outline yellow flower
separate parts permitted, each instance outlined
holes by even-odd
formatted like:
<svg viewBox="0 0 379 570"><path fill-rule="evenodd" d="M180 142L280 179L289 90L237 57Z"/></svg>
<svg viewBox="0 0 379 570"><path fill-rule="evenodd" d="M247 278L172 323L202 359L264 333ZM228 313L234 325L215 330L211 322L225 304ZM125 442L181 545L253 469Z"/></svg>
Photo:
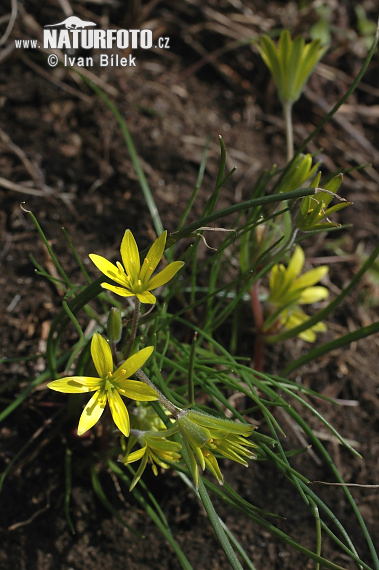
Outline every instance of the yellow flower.
<svg viewBox="0 0 379 570"><path fill-rule="evenodd" d="M122 461L126 465L132 463L141 459L141 463L134 477L130 487L130 492L140 479L149 460L151 464L154 475L159 475L156 464L166 469L170 467L165 461L176 462L181 458L180 450L182 446L178 443L165 438L177 432L177 426L168 430L140 432L136 431L138 441L142 447L138 450L128 454Z"/></svg>
<svg viewBox="0 0 379 570"><path fill-rule="evenodd" d="M65 393L78 393L95 392L85 407L80 418L78 429L78 435L82 435L96 424L100 418L108 401L113 419L116 425L125 436L129 435L130 427L129 414L121 396L140 401L152 401L160 398L154 389L140 381L128 380L147 360L155 349L151 346L143 349L129 358L113 372L113 362L111 350L105 339L100 334L95 333L91 342L91 355L98 374L98 378L82 376L65 377L54 381L48 384L49 389Z"/></svg>
<svg viewBox="0 0 379 570"><path fill-rule="evenodd" d="M225 419L218 418L192 410L183 410L178 414L177 423L189 457L191 473L197 488L199 484L199 470L196 460L196 456L203 470L207 467L219 482L223 485L223 476L220 470L215 454L221 455L248 467L247 459L251 459L256 456L246 447L257 447L254 443L246 439L254 430L254 426L235 422Z"/></svg>
<svg viewBox="0 0 379 570"><path fill-rule="evenodd" d="M100 271L112 280L116 282L119 286L111 285L107 283L101 283L102 287L124 297L135 296L143 303L155 304L156 298L150 291L167 283L185 263L178 261L172 262L156 275L152 276L160 261L164 252L167 235L167 231L163 232L153 243L141 267L139 252L134 236L130 230L126 230L121 245L120 250L123 266L119 261L114 265L103 257L96 254L89 254L90 258Z"/></svg>
<svg viewBox="0 0 379 570"><path fill-rule="evenodd" d="M297 246L293 255L287 268L281 264L275 265L272 269L270 277L270 293L268 297L268 303L272 306L273 310L270 316L266 319L264 329L267 332L277 317L279 318L281 326L287 329L291 329L306 321L309 317L298 307L298 305L314 303L327 298L329 294L328 288L321 286L314 286L328 271L328 266L321 266L300 275L304 264L305 258L304 253L301 247ZM315 339L315 332L326 331L326 326L320 322L299 334L299 337L312 343Z"/></svg>

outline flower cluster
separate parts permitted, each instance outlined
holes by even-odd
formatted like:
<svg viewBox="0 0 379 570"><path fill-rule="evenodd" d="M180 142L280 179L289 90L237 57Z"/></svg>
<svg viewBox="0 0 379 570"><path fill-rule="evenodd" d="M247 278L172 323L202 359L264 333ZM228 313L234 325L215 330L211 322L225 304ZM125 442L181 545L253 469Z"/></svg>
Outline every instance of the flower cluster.
<svg viewBox="0 0 379 570"><path fill-rule="evenodd" d="M223 482L223 477L217 461L216 456L222 456L246 466L248 465L246 460L256 458L249 448L255 448L255 444L247 439L255 428L251 425L234 422L230 420L215 417L193 410L182 410L177 419L177 424L189 457L191 473L197 488L199 483L199 471L196 459L198 460L202 469L208 468L221 485Z"/></svg>
<svg viewBox="0 0 379 570"><path fill-rule="evenodd" d="M116 282L117 286L104 282L101 286L123 297L136 296L138 300L135 305L131 338L124 352L118 352L116 347L123 337L122 313L114 307L110 310L107 321L108 342L99 333L95 333L91 342L91 356L98 376L69 376L50 382L47 386L53 390L66 393L80 393L95 392L85 407L80 418L77 433L82 435L95 425L102 415L107 403L115 424L124 436L129 438L126 447L122 442L122 449L127 452L121 461L126 465L141 461L132 481L130 490L138 483L148 463L150 463L154 474L158 474L158 466L165 468L182 459L182 451L184 446L189 460L189 466L196 486L200 485L198 461L203 470L207 467L222 485L223 477L216 457L224 457L247 466L247 460L255 457L250 449L256 445L246 438L254 431L252 426L221 419L192 410L180 410L155 388L151 381L141 369L155 349L149 345L127 358L122 355L131 353L139 319L139 302L153 304L157 301L150 291L164 284L175 275L182 266L183 262L173 262L154 277L152 275L160 261L165 247L167 232L162 233L151 247L141 267L137 245L131 232L127 229L121 244L121 254L123 265L119 262L114 265L99 255L91 254L90 258L109 279ZM157 401L166 409L168 422L172 425L168 428L155 411L142 403ZM132 424L123 397L137 401L137 407L131 416ZM129 379L135 374L140 380ZM125 359L119 366L115 361ZM176 419L170 421L169 414ZM139 449L133 449L138 443Z"/></svg>

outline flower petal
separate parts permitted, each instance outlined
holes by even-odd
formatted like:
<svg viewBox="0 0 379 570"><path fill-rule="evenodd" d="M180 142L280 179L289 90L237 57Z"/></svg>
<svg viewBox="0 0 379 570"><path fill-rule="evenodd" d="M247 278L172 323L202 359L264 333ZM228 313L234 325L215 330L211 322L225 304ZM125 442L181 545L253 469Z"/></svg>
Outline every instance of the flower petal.
<svg viewBox="0 0 379 570"><path fill-rule="evenodd" d="M86 377L66 377L50 382L47 386L51 389L59 392L68 393L85 393L90 392L96 390L100 388L102 384L102 379L98 378Z"/></svg>
<svg viewBox="0 0 379 570"><path fill-rule="evenodd" d="M144 348L130 357L123 363L119 367L114 373L113 376L114 381L125 380L134 374L138 370L139 370L148 359L151 355L154 350L154 346L150 346Z"/></svg>
<svg viewBox="0 0 379 570"><path fill-rule="evenodd" d="M120 249L122 259L124 267L129 278L130 277L132 282L136 282L139 278L140 268L140 258L137 244L133 235L129 229L125 231L122 241Z"/></svg>
<svg viewBox="0 0 379 570"><path fill-rule="evenodd" d="M83 434L95 425L100 418L104 410L106 403L106 395L102 390L98 390L92 397L87 404L84 409L82 413L80 418L77 432L79 436Z"/></svg>
<svg viewBox="0 0 379 570"><path fill-rule="evenodd" d="M176 261L171 263L160 272L151 279L148 283L148 290L151 290L163 285L173 278L176 273L184 266L184 262L180 261Z"/></svg>
<svg viewBox="0 0 379 570"><path fill-rule="evenodd" d="M90 254L89 256L92 261L101 272L114 281L124 286L127 286L128 282L125 275L117 266L113 264L103 257L99 255L95 254Z"/></svg>
<svg viewBox="0 0 379 570"><path fill-rule="evenodd" d="M133 380L119 381L117 387L119 392L123 395L131 399L139 401L151 401L158 400L159 396L155 389L142 382Z"/></svg>
<svg viewBox="0 0 379 570"><path fill-rule="evenodd" d="M122 399L117 390L110 390L107 395L111 411L112 417L116 425L123 434L127 437L129 436L130 428L130 424L129 415L126 407Z"/></svg>
<svg viewBox="0 0 379 570"><path fill-rule="evenodd" d="M141 293L136 293L136 295L140 302L150 304L155 304L156 302L156 298L154 295L147 291L145 291Z"/></svg>
<svg viewBox="0 0 379 570"><path fill-rule="evenodd" d="M121 460L125 465L136 461L141 459L145 453L147 449L147 448L146 444L145 446L129 454Z"/></svg>
<svg viewBox="0 0 379 570"><path fill-rule="evenodd" d="M106 340L98 333L95 333L92 339L91 344L91 355L96 369L98 373L101 378L105 378L109 372L112 373L114 368L112 355L110 347Z"/></svg>
<svg viewBox="0 0 379 570"><path fill-rule="evenodd" d="M140 274L140 278L144 283L149 279L161 260L164 251L167 235L167 231L164 231L154 242L150 248L142 266Z"/></svg>
<svg viewBox="0 0 379 570"><path fill-rule="evenodd" d="M326 287L318 286L313 287L309 287L304 290L301 294L299 300L299 304L307 304L314 303L326 299L329 295L329 291Z"/></svg>
<svg viewBox="0 0 379 570"><path fill-rule="evenodd" d="M207 453L204 453L205 464L217 480L220 485L223 485L224 481L223 476L221 472L217 461L214 455L207 450Z"/></svg>
<svg viewBox="0 0 379 570"><path fill-rule="evenodd" d="M286 280L290 283L299 275L302 269L304 264L305 258L304 252L300 246L296 246L295 251L288 265L286 273Z"/></svg>
<svg viewBox="0 0 379 570"><path fill-rule="evenodd" d="M297 289L302 289L313 285L321 280L324 275L328 273L328 266L324 265L313 269L305 273L295 280L292 286Z"/></svg>
<svg viewBox="0 0 379 570"><path fill-rule="evenodd" d="M140 479L146 467L148 459L148 454L146 453L142 458L140 465L134 477L130 486L129 491L132 491L133 489Z"/></svg>
<svg viewBox="0 0 379 570"><path fill-rule="evenodd" d="M269 302L275 302L276 300L280 300L281 295L283 291L289 284L286 280L286 270L283 264L277 264L273 266L270 276L269 286L270 288Z"/></svg>
<svg viewBox="0 0 379 570"><path fill-rule="evenodd" d="M299 338L300 338L305 341L310 343L315 342L316 338L316 336L312 329L308 329L298 334Z"/></svg>
<svg viewBox="0 0 379 570"><path fill-rule="evenodd" d="M118 295L125 297L135 296L135 293L134 293L123 287L114 286L104 282L101 285L102 288L109 290Z"/></svg>

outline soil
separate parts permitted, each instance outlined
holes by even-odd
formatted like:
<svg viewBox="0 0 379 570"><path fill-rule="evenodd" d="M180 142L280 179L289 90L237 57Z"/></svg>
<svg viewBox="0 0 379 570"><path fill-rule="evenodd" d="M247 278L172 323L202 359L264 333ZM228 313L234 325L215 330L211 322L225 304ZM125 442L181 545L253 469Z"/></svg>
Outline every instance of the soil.
<svg viewBox="0 0 379 570"><path fill-rule="evenodd" d="M71 5L74 14L103 28L152 28L155 37L169 37L170 49L136 51L136 67L100 67L96 61L88 76L111 98L127 123L165 228L174 231L193 191L204 145L212 137L201 191L191 216L199 215L211 192L217 175L219 152L218 135L222 135L228 152L227 165L238 169L220 197L219 208L246 199L263 168L285 164L284 125L272 82L254 44L237 41L287 26L297 33L305 33L318 19L313 1L301 9L293 2L234 1L134 2L126 3L43 2L43 9L26 0L21 3L10 34L0 50L0 90L1 116L0 146L1 318L1 356L9 358L27 357L44 351L50 323L61 307L62 295L58 289L36 274L30 255L48 272L55 271L26 209L35 214L58 258L73 283L81 282L81 275L61 229L63 225L92 277L98 277L87 256L94 251L113 258L125 229L130 227L143 248L154 238L152 222L118 124L108 108L77 74L62 66L49 69L45 50L15 49L14 38L41 39L43 26L65 20ZM3 469L16 458L14 468L5 480L0 500L0 568L25 570L136 569L180 568L176 556L139 504L104 469L99 474L103 488L134 532L128 530L97 500L86 466L74 461L71 512L76 534L72 535L64 513L64 469L67 433L52 437L59 403L46 395L45 384L37 389L2 423L0 460ZM376 53L358 89L306 150L317 152L325 175L369 164L365 169L347 172L340 193L355 204L335 217L350 229L306 241L307 258L316 266L332 255L328 286L333 296L343 289L376 245L378 237L378 131L379 61ZM315 417L304 416L320 437L346 481L364 486L378 484L379 430L377 360L379 339L377 335L328 354L291 377L339 402L317 401L318 410L359 451L362 459L350 454ZM352 2L331 2L329 22L333 45L309 81L304 94L294 108L295 145L299 145L344 92L363 64L366 50ZM155 480L148 472L144 479L158 498L174 536L194 568L217 570L229 567L204 511L178 477L169 471ZM309 549L315 550L314 519L289 482L268 463L255 463L245 470L225 462L225 481L257 506L286 517L277 524ZM314 564L214 497L216 510L248 553L257 570L313 568ZM371 271L327 323L329 331L322 336L322 343L374 322L379 301L377 274ZM41 358L3 363L0 390L4 409L47 365ZM372 565L366 542L342 491L315 483L315 490L339 517L354 540L361 558ZM352 493L374 541L379 538L379 502L377 488L352 487ZM266 372L278 373L308 347L298 340L271 347L266 359ZM313 481L333 481L332 473L314 452L293 458L293 465ZM322 555L347 569L357 566L325 538ZM288 449L303 446L292 426L284 423ZM376 21L374 2L362 2L368 18ZM81 446L71 439L73 454L80 454ZM207 240L212 247L218 239L209 233ZM7 22L3 18L0 29L3 35ZM128 58L128 51L116 52Z"/></svg>

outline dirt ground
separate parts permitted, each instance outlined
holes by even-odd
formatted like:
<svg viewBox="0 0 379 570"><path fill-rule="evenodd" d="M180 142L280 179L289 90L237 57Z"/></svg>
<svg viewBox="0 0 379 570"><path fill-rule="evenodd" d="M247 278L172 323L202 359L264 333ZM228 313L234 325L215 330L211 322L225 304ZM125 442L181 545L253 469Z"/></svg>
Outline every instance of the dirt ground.
<svg viewBox="0 0 379 570"><path fill-rule="evenodd" d="M87 258L92 251L112 258L125 229L130 227L144 248L154 235L151 220L118 124L109 110L78 76L62 66L49 68L45 50L15 49L15 38L41 39L43 26L64 21L71 5L74 14L105 29L144 28L153 30L154 38L169 37L170 49L137 50L135 67L100 67L97 62L85 72L111 99L126 120L165 227L173 232L195 186L201 155L208 136L212 139L196 213L200 212L213 187L218 167L218 134L223 137L228 153L228 166L238 168L221 197L219 208L246 199L262 169L285 162L284 125L273 85L255 46L239 40L286 26L303 34L317 21L316 2L306 2L300 11L297 3L229 0L125 2L47 1L41 9L32 1L16 2L18 10L11 33L0 49L0 155L1 357L15 358L43 352L49 325L61 306L62 298L57 289L36 275L30 254L49 272L52 266L34 226L19 204L35 213L58 258L73 281L82 279L60 228L65 227L90 274L97 277ZM136 531L136 536L119 524L96 498L84 465L73 472L72 513L76 534L72 536L64 514L64 436L53 439L49 436L57 409L39 388L1 424L0 462L2 470L26 446L5 484L0 499L0 569L41 570L98 570L180 568L175 555L138 503L104 471L101 482L119 512ZM326 174L369 165L345 174L341 195L355 203L336 218L352 228L305 243L308 257L316 266L332 255L329 287L333 296L343 289L378 241L378 131L379 61L376 53L360 86L306 151L322 150L318 157ZM379 338L375 336L336 351L296 373L304 384L339 401L339 406L320 400L317 408L362 455L361 460L342 448L314 418L306 418L317 432L347 482L368 485L378 484L379 456L379 388L376 374ZM354 2L329 2L332 45L294 109L295 144L299 145L348 87L362 65L366 51L364 39L358 32ZM173 533L194 568L215 570L229 568L204 512L178 477L169 472L157 479L145 477L159 500ZM255 463L247 469L225 464L225 480L255 505L287 517L279 523L283 530L314 551L314 520L292 487L269 463ZM257 570L315 568L313 564L215 498L215 508L248 553ZM371 271L328 322L323 342L376 321L379 301L377 274ZM46 366L40 359L2 365L0 384L1 408L6 407ZM341 491L315 484L315 489L341 520L354 539L361 558L372 565L364 538ZM355 487L351 490L374 540L379 538L378 489ZM308 347L298 340L271 348L266 359L267 372L280 373L284 366ZM311 480L332 481L330 470L313 454L302 454L292 463ZM325 538L322 555L347 569L357 566ZM0 18L1 36L5 32L11 7L2 3ZM289 447L301 447L291 425L284 425ZM374 1L361 2L369 19L376 20Z"/></svg>

